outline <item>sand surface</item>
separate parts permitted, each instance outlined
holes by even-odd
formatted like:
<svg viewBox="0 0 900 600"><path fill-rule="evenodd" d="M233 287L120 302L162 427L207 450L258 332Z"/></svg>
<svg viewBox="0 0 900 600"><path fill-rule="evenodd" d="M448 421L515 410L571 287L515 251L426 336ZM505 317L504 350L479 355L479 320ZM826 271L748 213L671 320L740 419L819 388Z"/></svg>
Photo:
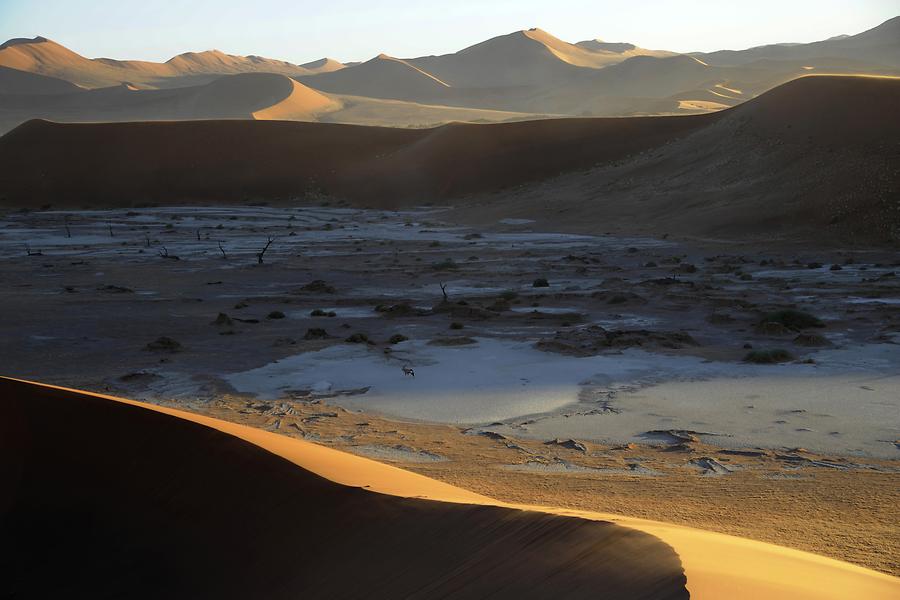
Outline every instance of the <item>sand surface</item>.
<svg viewBox="0 0 900 600"><path fill-rule="evenodd" d="M627 529L637 529L662 538L674 548L684 565L688 588L693 598L718 598L725 594L734 598L845 598L849 594L875 598L891 598L900 588L897 579L828 559L752 541L634 519L616 518L618 523ZM147 407L242 438L307 470L344 485L367 487L370 491L406 497L414 496L480 505L496 504L486 498L442 485L416 475L299 441L237 425L163 408ZM221 444L215 436L203 435L193 427L177 426L172 421L135 415L134 411L116 407L107 402L134 403L51 388L36 388L9 380L3 380L6 400L23 418L16 423L27 428L40 414L46 417L48 410L84 419L84 413L120 421L124 417L132 423L144 422L144 428L161 427L184 432L169 440L167 447L185 448L184 436L205 437L208 443ZM617 552L616 582L605 581L608 590L617 588L629 597L681 597L675 588L658 588L639 593L635 581L623 582L623 553ZM54 419L43 421L55 435L47 435L38 446L33 438L29 445L36 453L27 466L52 468L52 457L63 458L48 447L60 442L61 427L53 427ZM462 579L445 579L433 592L445 591L457 581L463 585L456 593L472 594L484 580L475 572ZM495 576L487 581L493 592L507 595L499 580L517 588L523 580ZM117 436L105 444L92 441L111 456L110 450L120 448L125 439ZM574 579L591 576L589 570L582 571L569 562L565 570ZM556 511L590 520L607 520L610 515ZM654 564L658 573L661 565L643 554L643 570ZM249 448L231 443L235 454L253 452ZM15 510L35 509L20 498ZM564 584L559 578L553 578L554 591L558 592ZM327 487L316 481L317 494L326 494ZM378 496L367 502L356 493L355 500L371 505ZM533 593L541 588L523 587L520 592ZM392 529L398 533L404 529L396 520ZM462 509L447 508L447 512L465 514ZM144 455L142 462L152 465L154 460ZM519 567L533 568L530 563L519 561ZM572 548L573 544L561 539L562 547ZM405 583L394 579L391 585L403 587ZM666 581L664 577L654 579L657 586ZM281 487L288 485L284 473ZM581 579L578 584L585 585L589 579ZM45 507L42 514L54 514ZM495 513L482 511L482 516ZM360 579L347 584L360 584Z"/></svg>
<svg viewBox="0 0 900 600"><path fill-rule="evenodd" d="M543 597L554 592L577 598L688 598L677 553L652 536L620 526L493 506L480 496L379 463L253 429L168 410L148 412L139 405L4 380L0 384L4 408L9 411L2 438L5 485L3 495L4 564L13 564L12 576L4 579L4 592L15 595L94 594L136 597L221 598L323 596L339 598ZM34 577L49 568L53 577Z"/></svg>

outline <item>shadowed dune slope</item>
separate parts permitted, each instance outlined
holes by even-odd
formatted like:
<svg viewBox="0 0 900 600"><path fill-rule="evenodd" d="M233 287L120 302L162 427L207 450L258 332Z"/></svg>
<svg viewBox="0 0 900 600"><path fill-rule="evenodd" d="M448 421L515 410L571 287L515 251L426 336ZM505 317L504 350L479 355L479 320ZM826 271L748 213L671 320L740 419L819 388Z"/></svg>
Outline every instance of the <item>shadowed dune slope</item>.
<svg viewBox="0 0 900 600"><path fill-rule="evenodd" d="M62 94L76 92L82 90L76 85L61 79L6 67L0 66L0 95L39 94Z"/></svg>
<svg viewBox="0 0 900 600"><path fill-rule="evenodd" d="M804 239L826 244L894 244L900 241L900 111L900 78L814 76L792 81L738 107L718 113L722 118L675 142L620 164L607 164L588 173L568 176L497 199L484 199L465 218L480 222L504 217L525 215L578 231L609 231L615 228L632 233L674 233L717 238ZM553 193L554 206L547 206L546 197Z"/></svg>
<svg viewBox="0 0 900 600"><path fill-rule="evenodd" d="M651 118L617 119L562 119L485 125L451 124L434 129L410 130L322 123L219 121L102 124L58 124L41 121L29 121L0 138L0 203L36 207L42 204L112 206L145 203L170 203L295 198L310 192L322 192L361 203L386 207L416 204L472 193L496 190L572 170L588 168L660 145L706 124L716 116L702 116L673 119Z"/></svg>
<svg viewBox="0 0 900 600"><path fill-rule="evenodd" d="M439 502L385 495L334 483L258 446L210 427L135 405L71 391L0 378L0 400L5 414L0 424L0 464L4 485L0 490L0 595L5 597L242 598L535 598L688 599L683 572L676 552L653 536L610 523L488 506Z"/></svg>
<svg viewBox="0 0 900 600"><path fill-rule="evenodd" d="M745 64L762 59L790 60L829 57L842 57L895 67L900 67L900 17L894 17L873 28L855 35L803 44L778 44L755 47L744 50L724 50L707 53L694 53L705 62L716 65L722 64L735 65Z"/></svg>

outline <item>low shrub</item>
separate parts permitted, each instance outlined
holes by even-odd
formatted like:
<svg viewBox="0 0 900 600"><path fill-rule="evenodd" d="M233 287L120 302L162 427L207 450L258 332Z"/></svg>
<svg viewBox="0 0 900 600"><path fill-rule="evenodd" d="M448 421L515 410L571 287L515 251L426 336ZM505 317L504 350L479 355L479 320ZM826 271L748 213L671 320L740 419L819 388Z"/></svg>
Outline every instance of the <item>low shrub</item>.
<svg viewBox="0 0 900 600"><path fill-rule="evenodd" d="M437 271L457 270L459 268L457 264L451 259L448 259L432 264L432 268Z"/></svg>
<svg viewBox="0 0 900 600"><path fill-rule="evenodd" d="M797 330L813 327L824 327L824 323L816 317L806 312L792 309L785 309L769 313L762 319L761 323L779 323L790 329Z"/></svg>
<svg viewBox="0 0 900 600"><path fill-rule="evenodd" d="M325 329L319 328L309 328L304 336L304 340L308 340L325 339L329 337Z"/></svg>
<svg viewBox="0 0 900 600"><path fill-rule="evenodd" d="M745 354L744 361L756 364L772 364L790 361L794 358L788 351L781 349L774 349L770 350L754 350Z"/></svg>

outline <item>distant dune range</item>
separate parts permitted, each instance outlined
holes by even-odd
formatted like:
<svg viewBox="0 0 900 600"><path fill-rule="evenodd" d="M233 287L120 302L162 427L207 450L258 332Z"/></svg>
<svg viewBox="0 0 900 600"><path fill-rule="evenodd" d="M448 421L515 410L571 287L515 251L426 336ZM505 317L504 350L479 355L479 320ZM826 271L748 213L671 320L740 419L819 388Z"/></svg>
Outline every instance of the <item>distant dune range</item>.
<svg viewBox="0 0 900 600"><path fill-rule="evenodd" d="M0 46L0 134L34 117L63 122L230 118L269 118L407 127L429 127L454 121L497 122L564 116L598 117L698 114L734 106L786 82L807 74L861 74L900 75L900 20L900 16L859 34L807 44L779 44L744 50L683 54L597 40L568 43L538 28L498 36L447 55L402 58L381 54L369 60L346 64L326 58L300 65L258 56L233 56L217 50L183 53L163 63L103 58L88 59L45 37L12 39ZM315 110L274 107L266 117L259 117L260 108L248 112L242 103L282 102L265 91L275 84L249 75L292 78L307 88L302 94L326 97ZM222 115L221 105L238 108ZM205 87L230 77L231 83Z"/></svg>
<svg viewBox="0 0 900 600"><path fill-rule="evenodd" d="M434 202L462 206L480 219L511 213L542 217L551 223L601 231L617 228L696 235L788 235L812 231L832 231L840 240L850 236L862 243L883 243L896 239L898 228L897 198L900 78L814 76L796 80L732 109L696 116L596 119L561 119L485 125L452 124L425 131L312 123L229 121L87 124L26 123L0 139L0 196L3 204L17 206L115 206L201 202L300 201L324 195L364 206L399 207ZM540 183L554 177L551 188Z"/></svg>
<svg viewBox="0 0 900 600"><path fill-rule="evenodd" d="M0 463L4 484L0 493L0 571L7 569L0 586L0 595L14 597L245 598L583 598L672 600L689 598L680 561L671 547L651 535L614 524L465 502L477 495L370 461L299 441L209 419L179 418L154 410L84 394L1 379L0 398L6 416L0 424ZM271 451L228 433L229 429L263 437L311 460L342 478L372 479L374 485L389 485L401 495L428 495L457 501L441 502L383 494L329 480ZM406 478L419 486L402 494Z"/></svg>
<svg viewBox="0 0 900 600"><path fill-rule="evenodd" d="M0 399L6 416L0 423L0 471L6 484L0 490L0 565L9 570L0 584L3 595L156 598L298 598L551 598L743 600L835 600L856 597L878 600L894 599L900 589L899 579L845 563L760 542L634 518L550 508L510 505L410 472L294 438L163 407L0 377Z"/></svg>
<svg viewBox="0 0 900 600"><path fill-rule="evenodd" d="M0 132L4 132L30 119L39 118L60 122L107 122L222 119L312 121L351 121L363 124L382 124L387 120L396 125L463 120L521 120L535 117L529 114L433 105L422 105L403 101L327 94L315 90L286 76L272 73L243 73L218 77L205 84L161 89L140 89L128 84L85 90L61 80L0 67L0 82L14 79L19 89L41 89L41 92L0 95Z"/></svg>
<svg viewBox="0 0 900 600"><path fill-rule="evenodd" d="M128 84L69 93L44 94L37 96L15 95L2 100L8 112L21 115L30 114L53 119L95 122L213 119L262 119L307 120L316 115L336 109L339 105L336 101L285 76L267 73L248 73L221 77L203 85L159 90L139 90Z"/></svg>
<svg viewBox="0 0 900 600"><path fill-rule="evenodd" d="M156 87L177 87L194 82L208 81L220 75L253 72L279 73L286 75L307 75L319 72L328 72L340 67L340 63L331 59L322 59L304 66L256 56L232 56L217 50L183 53L164 63L141 61L118 60L106 58L88 59L51 40L41 37L14 39L0 45L0 65L11 68L69 81L85 88L109 87L125 83L146 85Z"/></svg>

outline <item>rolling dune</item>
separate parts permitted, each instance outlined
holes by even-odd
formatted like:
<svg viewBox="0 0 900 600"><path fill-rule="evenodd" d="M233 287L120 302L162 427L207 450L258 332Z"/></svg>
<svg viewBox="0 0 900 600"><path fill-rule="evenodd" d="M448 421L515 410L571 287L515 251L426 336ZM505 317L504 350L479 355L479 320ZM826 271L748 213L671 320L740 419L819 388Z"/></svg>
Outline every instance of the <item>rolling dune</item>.
<svg viewBox="0 0 900 600"><path fill-rule="evenodd" d="M13 125L34 116L66 122L185 120L208 119L272 119L313 120L317 115L339 109L340 103L283 75L267 73L243 73L218 77L208 84L162 90L138 88L128 84L64 94L19 94L0 97L0 123Z"/></svg>
<svg viewBox="0 0 900 600"><path fill-rule="evenodd" d="M631 44L590 40L571 44L535 27L491 38L450 54L401 59L382 54L366 62L345 64L327 57L301 65L258 56L235 56L216 50L182 53L163 63L109 58L88 58L44 37L12 39L0 46L0 67L68 82L81 88L98 89L130 84L143 89L168 89L201 86L223 76L247 73L281 74L325 93L413 103L407 114L394 105L371 103L366 110L371 114L381 106L385 112L363 121L394 126L420 125L421 105L433 105L444 123L462 119L446 107L537 115L606 116L684 115L715 110L755 96L805 74L900 74L897 29L899 21L895 18L861 34L807 44L781 44L737 51L683 54L643 49ZM12 120L0 104L0 133L31 118L85 121L77 114L73 119L47 115L36 100L36 111L23 110ZM34 79L0 75L0 100L4 94L41 93ZM702 97L718 85L743 90L733 103ZM114 109L109 117L102 115L94 120L121 120ZM350 114L346 119L334 118L335 122L360 122Z"/></svg>
<svg viewBox="0 0 900 600"><path fill-rule="evenodd" d="M799 600L860 598L887 600L900 594L899 579L841 562L764 543L655 522L611 515L508 505L400 469L296 439L185 412L68 389L0 377L0 396L7 418L0 422L0 463L6 481L15 481L0 498L5 559L19 577L4 579L8 592L116 593L130 597L238 597L294 597L297 593L331 597L454 597L681 598L746 600L762 598Z"/></svg>
<svg viewBox="0 0 900 600"><path fill-rule="evenodd" d="M223 121L69 124L30 121L0 138L0 162L8 167L0 183L0 204L39 206L43 204L112 206L123 203L169 203L296 198L313 191L372 205L400 206L508 187L613 160L657 146L706 124L714 115L674 119L564 119L483 125L453 124L432 129L411 130L318 123ZM39 186L31 172L39 167L42 173Z"/></svg>
<svg viewBox="0 0 900 600"><path fill-rule="evenodd" d="M325 92L385 99L416 100L441 98L450 86L443 81L406 61L382 54L368 61L352 67L300 78L305 83Z"/></svg>
<svg viewBox="0 0 900 600"><path fill-rule="evenodd" d="M61 79L6 67L0 67L0 88L3 94L63 94L77 92L81 89L76 85Z"/></svg>
<svg viewBox="0 0 900 600"><path fill-rule="evenodd" d="M900 78L812 76L792 81L742 105L717 113L718 119L675 142L625 162L608 163L588 173L573 174L496 199L485 199L467 211L466 219L480 220L524 216L575 231L622 231L632 233L669 233L718 239L806 240L821 244L890 245L900 242L900 213L897 209L897 193L900 188L900 159L894 149L900 134ZM552 192L555 202L550 208L545 200Z"/></svg>
<svg viewBox="0 0 900 600"><path fill-rule="evenodd" d="M370 206L393 207L447 200L465 204L462 197L518 188L516 192L472 198L480 207L479 220L513 212L527 218L541 216L558 225L711 235L795 234L826 230L853 236L863 243L883 243L896 237L900 225L889 204L899 176L896 155L882 150L900 135L896 106L900 103L900 78L814 76L793 81L749 102L721 112L685 117L562 119L482 125L456 124L416 131L316 123L191 122L64 125L32 121L0 138L0 163L7 167L0 183L0 203L15 206L117 206L152 203L297 199L311 192ZM533 184L553 178L552 189ZM548 205L548 194L564 204Z"/></svg>
<svg viewBox="0 0 900 600"><path fill-rule="evenodd" d="M162 87L172 87L172 80L201 77L207 82L211 76L254 72L275 73L292 76L312 74L323 70L321 66L309 69L283 61L256 56L239 56L229 55L217 50L183 53L164 63L103 58L91 59L84 57L54 41L39 36L31 39L21 38L8 41L0 46L0 66L62 79L89 88L102 88L129 82ZM332 70L340 67L328 62L325 70Z"/></svg>
<svg viewBox="0 0 900 600"><path fill-rule="evenodd" d="M476 495L390 467L307 443L215 420L76 392L4 379L0 381L0 397L5 412L0 439L5 486L0 494L0 527L5 575L0 588L4 596L26 597L73 596L148 598L447 598L545 598L672 599L688 597L679 560L670 547L650 535L614 524L492 506ZM383 488L386 493L366 492L365 487Z"/></svg>

